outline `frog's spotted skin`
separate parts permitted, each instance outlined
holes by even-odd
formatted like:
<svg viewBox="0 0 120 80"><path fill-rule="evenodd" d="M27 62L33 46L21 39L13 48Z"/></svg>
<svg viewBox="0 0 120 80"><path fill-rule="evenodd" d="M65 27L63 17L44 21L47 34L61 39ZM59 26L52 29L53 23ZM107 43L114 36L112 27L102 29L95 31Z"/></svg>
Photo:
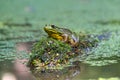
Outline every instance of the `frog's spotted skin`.
<svg viewBox="0 0 120 80"><path fill-rule="evenodd" d="M48 37L51 37L58 40L68 43L72 46L76 46L77 45L79 41L79 37L77 36L75 32L71 32L69 29L63 28L58 27L54 25L46 25L44 28L45 32L50 36Z"/></svg>

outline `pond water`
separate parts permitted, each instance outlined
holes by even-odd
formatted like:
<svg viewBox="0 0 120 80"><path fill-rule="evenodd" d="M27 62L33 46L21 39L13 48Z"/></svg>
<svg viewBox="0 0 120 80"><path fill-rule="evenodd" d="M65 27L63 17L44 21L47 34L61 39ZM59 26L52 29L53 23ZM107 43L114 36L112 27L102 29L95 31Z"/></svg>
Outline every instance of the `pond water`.
<svg viewBox="0 0 120 80"><path fill-rule="evenodd" d="M48 0L50 1L44 0L35 0L37 1L29 0L1 0L0 5L0 76L1 80L14 80L68 80L120 80L120 68L119 70L120 64L120 32L120 8L120 4L119 6L120 0L66 0ZM113 36L106 40L101 41L98 47L94 49L89 53L92 53L92 55L87 57L89 58L85 61L81 61L75 62L75 66L65 68L66 73L62 70L57 72L51 72L40 74L33 74L26 65L26 61L27 62L29 58L29 54L31 50L32 46L33 43L40 40L42 36L43 37L46 36L45 31L44 33L43 28L45 24L54 24L59 26L66 27L78 33L80 32L97 35L102 34L106 32L109 33L113 33ZM2 79L4 78L10 78L8 79Z"/></svg>
<svg viewBox="0 0 120 80"><path fill-rule="evenodd" d="M25 65L24 65L19 61L18 61L14 63L10 61L1 61L0 63L4 65L0 65L0 73L2 80L3 80L3 78L5 78L9 77L11 79L4 79L6 80L14 80L14 78L16 78L15 80L101 80L101 78L106 78L102 80L109 80L107 79L114 80L119 80L120 73L119 66L120 68L120 64L118 63L112 65L102 66L103 67L95 66L91 66L87 64L79 63L80 64L74 67L65 68L68 70L65 70L67 72L63 72L64 70L58 72L54 72L42 73L38 73L33 75ZM11 76L12 74L13 78L9 76ZM115 79L110 79L110 78L114 78Z"/></svg>

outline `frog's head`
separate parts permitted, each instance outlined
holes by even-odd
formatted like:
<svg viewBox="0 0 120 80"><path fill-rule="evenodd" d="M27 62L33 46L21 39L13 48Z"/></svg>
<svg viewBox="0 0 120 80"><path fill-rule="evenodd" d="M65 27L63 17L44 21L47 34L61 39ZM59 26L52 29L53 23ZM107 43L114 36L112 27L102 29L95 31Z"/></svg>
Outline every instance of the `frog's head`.
<svg viewBox="0 0 120 80"><path fill-rule="evenodd" d="M62 31L61 33L60 28L54 25L47 25L44 27L44 31L47 32L48 35L55 34L62 34Z"/></svg>

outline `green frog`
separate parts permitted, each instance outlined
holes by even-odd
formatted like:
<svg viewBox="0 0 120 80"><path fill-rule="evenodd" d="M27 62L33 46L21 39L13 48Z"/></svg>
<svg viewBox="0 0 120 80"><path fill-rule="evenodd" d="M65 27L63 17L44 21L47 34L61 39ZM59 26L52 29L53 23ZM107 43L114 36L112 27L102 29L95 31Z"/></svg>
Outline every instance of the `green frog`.
<svg viewBox="0 0 120 80"><path fill-rule="evenodd" d="M47 25L44 27L44 31L49 35L49 37L55 38L54 39L62 41L67 43L71 45L72 46L77 46L79 41L79 35L78 37L76 33L69 30L70 29L62 28L58 27L54 25Z"/></svg>

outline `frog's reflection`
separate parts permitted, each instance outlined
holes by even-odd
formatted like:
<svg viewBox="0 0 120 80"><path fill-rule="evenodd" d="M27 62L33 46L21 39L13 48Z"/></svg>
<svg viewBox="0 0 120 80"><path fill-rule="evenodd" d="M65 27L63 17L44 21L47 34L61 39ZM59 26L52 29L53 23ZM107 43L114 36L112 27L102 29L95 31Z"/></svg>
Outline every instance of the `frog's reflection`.
<svg viewBox="0 0 120 80"><path fill-rule="evenodd" d="M70 80L77 75L80 74L80 63L79 61L73 62L73 66L65 67L64 69L60 70L53 70L39 71L31 71L27 68L29 67L27 67L22 63L29 61L25 59L21 60L17 59L18 60L15 60L14 68L16 72L17 76L18 78L19 76L19 80L25 80L21 78L25 77L23 78L27 79L32 80ZM25 43L25 42L23 43L18 43L16 47L17 51L26 51L26 53L29 53L32 45L34 42L29 42ZM35 78L36 79L32 79L31 77L32 75L30 74L33 74Z"/></svg>
<svg viewBox="0 0 120 80"><path fill-rule="evenodd" d="M73 66L65 67L64 69L60 70L47 70L44 72L39 72L35 71L34 70L33 75L36 75L34 76L38 79L36 80L70 80L74 77L80 74L80 65L77 65L81 62L77 62L77 61L73 63Z"/></svg>

